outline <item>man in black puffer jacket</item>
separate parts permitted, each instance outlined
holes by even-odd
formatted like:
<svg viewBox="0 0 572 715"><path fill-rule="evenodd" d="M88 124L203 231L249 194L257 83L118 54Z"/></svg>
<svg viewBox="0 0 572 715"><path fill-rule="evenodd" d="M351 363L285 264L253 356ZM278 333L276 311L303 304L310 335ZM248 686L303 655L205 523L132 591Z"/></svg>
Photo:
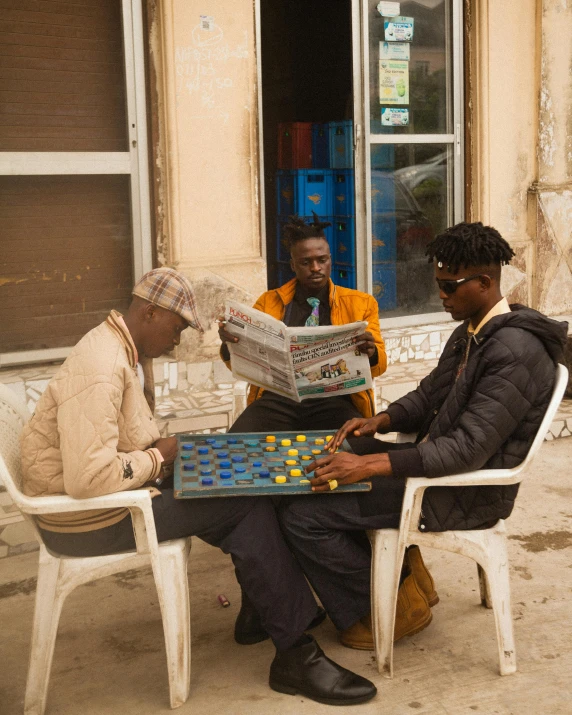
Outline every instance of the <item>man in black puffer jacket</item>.
<svg viewBox="0 0 572 715"><path fill-rule="evenodd" d="M509 306L500 289L501 265L509 262L515 253L495 229L478 224L459 224L439 235L428 248L429 260L435 261L435 274L444 308L454 319L464 321L451 336L435 369L421 382L418 388L390 405L387 410L371 418L350 420L340 429L330 444L332 454L311 464L313 491L325 491L366 479L372 479L372 492L338 495L332 499L298 498L283 506L281 517L285 534L304 571L336 626L342 631L342 644L363 649L374 647L370 629L370 554L350 533L361 529L398 528L405 480L410 477L437 477L486 468L511 468L521 463L529 450L549 402L553 388L556 364L561 361L568 327L520 304ZM511 514L519 485L427 489L424 495L420 530L435 531L488 528ZM427 626L431 619L428 601L438 601L431 577L424 568L418 550L410 570L404 572L397 609L411 607L410 628L403 634L410 635ZM373 438L373 434L391 431L417 432L416 443L392 445ZM355 453L332 453L347 436Z"/></svg>

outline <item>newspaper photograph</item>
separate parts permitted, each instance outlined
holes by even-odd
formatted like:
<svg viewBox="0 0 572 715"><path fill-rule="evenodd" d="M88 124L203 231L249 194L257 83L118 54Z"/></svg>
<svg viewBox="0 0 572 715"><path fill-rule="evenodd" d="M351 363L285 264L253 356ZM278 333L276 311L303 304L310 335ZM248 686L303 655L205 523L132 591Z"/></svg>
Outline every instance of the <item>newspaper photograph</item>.
<svg viewBox="0 0 572 715"><path fill-rule="evenodd" d="M359 336L367 330L367 323L363 321L339 326L288 327L282 322L260 311L235 301L227 301L225 308L226 331L240 339L235 343L227 343L230 352L232 373L235 377L280 394L298 402L306 399L345 395L371 388L372 380L368 357L357 349Z"/></svg>

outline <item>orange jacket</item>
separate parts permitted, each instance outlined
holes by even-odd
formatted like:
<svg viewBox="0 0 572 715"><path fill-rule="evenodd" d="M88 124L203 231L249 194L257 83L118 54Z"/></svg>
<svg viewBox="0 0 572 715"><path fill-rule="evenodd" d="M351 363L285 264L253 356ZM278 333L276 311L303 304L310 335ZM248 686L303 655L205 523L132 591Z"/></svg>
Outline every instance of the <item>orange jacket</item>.
<svg viewBox="0 0 572 715"><path fill-rule="evenodd" d="M371 295L358 291L335 285L329 280L330 290L329 295L332 325L342 325L359 321L367 321L368 325L367 329L373 336L376 344L378 355L378 363L370 369L373 378L384 373L387 367L387 359L384 343L380 331L377 302ZM286 306L293 300L296 286L295 278L279 288L265 292L258 299L253 307L278 319L283 320ZM364 417L370 417L375 413L374 407L373 390L367 390L349 395L357 408ZM251 384L248 397L248 404L259 398L265 390Z"/></svg>

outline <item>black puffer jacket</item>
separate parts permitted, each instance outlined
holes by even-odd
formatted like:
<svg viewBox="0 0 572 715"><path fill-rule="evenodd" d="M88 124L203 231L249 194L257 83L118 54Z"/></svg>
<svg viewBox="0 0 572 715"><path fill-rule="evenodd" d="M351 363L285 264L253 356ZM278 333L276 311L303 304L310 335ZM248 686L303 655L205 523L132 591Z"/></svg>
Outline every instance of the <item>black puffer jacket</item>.
<svg viewBox="0 0 572 715"><path fill-rule="evenodd" d="M486 468L513 468L524 459L537 431L551 396L557 363L561 361L567 334L567 323L552 320L538 312L520 305L511 305L512 312L492 318L472 340L467 366L455 383L455 374L466 347L467 323L457 327L447 343L437 366L420 384L418 388L389 406L392 430L418 433L416 447L389 453L395 478L423 476L437 477ZM447 488L429 488L425 493L421 527L428 531L471 529L487 526L511 514L519 485ZM374 487L368 509L375 513L374 502L383 497ZM430 439L420 443L427 433Z"/></svg>

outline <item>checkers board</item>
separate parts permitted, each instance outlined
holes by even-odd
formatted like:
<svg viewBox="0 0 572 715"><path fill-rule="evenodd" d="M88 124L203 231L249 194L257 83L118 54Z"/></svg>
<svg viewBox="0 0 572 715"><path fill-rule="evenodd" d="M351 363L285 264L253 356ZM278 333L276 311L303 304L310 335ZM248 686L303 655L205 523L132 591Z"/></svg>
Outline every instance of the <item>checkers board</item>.
<svg viewBox="0 0 572 715"><path fill-rule="evenodd" d="M204 497L303 494L315 494L303 469L312 461L328 454L325 450L328 439L334 434L326 431L310 431L305 433L285 432L259 433L231 433L219 435L178 434L179 451L174 467L174 494L176 498L199 498ZM372 488L367 481L340 487L328 493L368 491ZM338 451L353 451L346 440Z"/></svg>

